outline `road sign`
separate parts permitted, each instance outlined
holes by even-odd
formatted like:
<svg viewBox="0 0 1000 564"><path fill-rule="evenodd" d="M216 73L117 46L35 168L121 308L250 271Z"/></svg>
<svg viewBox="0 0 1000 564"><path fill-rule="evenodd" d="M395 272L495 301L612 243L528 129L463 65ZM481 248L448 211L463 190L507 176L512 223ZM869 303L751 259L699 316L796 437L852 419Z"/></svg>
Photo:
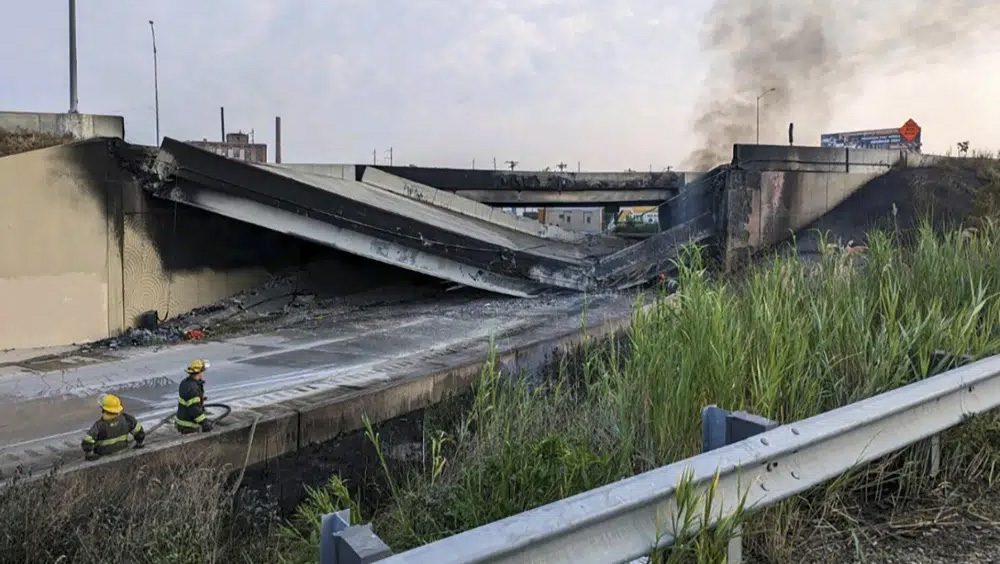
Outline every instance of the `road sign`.
<svg viewBox="0 0 1000 564"><path fill-rule="evenodd" d="M899 129L899 132L903 138L908 142L912 142L921 134L921 129L917 123L911 118Z"/></svg>
<svg viewBox="0 0 1000 564"><path fill-rule="evenodd" d="M899 149L917 153L921 152L922 141L921 139L922 133L920 128L912 118L906 122L902 127L894 128L834 133L821 134L820 145L824 147L841 148L872 149Z"/></svg>

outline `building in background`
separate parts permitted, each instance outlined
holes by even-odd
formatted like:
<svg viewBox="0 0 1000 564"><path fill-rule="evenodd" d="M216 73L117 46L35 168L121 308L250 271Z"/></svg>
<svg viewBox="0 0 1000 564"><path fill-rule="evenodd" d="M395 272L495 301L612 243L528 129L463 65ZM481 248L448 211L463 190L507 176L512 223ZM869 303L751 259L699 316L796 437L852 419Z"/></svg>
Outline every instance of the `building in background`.
<svg viewBox="0 0 1000 564"><path fill-rule="evenodd" d="M540 211L539 220L546 225L557 226L567 230L589 233L599 233L603 231L602 219L603 215L603 207L569 207L565 208L553 207L544 208L544 213Z"/></svg>
<svg viewBox="0 0 1000 564"><path fill-rule="evenodd" d="M239 132L237 133L226 133L226 142L210 141L204 139L200 141L187 141L187 143L229 158L250 162L267 163L267 144L252 144L249 134Z"/></svg>
<svg viewBox="0 0 1000 564"><path fill-rule="evenodd" d="M651 224L658 223L659 219L659 206L633 206L631 207L624 207L620 209L617 218L617 223L633 222L638 223Z"/></svg>
<svg viewBox="0 0 1000 564"><path fill-rule="evenodd" d="M912 119L908 119L901 127L895 128L822 134L820 142L821 147L871 149L897 149L920 153L922 144L921 137L921 127Z"/></svg>

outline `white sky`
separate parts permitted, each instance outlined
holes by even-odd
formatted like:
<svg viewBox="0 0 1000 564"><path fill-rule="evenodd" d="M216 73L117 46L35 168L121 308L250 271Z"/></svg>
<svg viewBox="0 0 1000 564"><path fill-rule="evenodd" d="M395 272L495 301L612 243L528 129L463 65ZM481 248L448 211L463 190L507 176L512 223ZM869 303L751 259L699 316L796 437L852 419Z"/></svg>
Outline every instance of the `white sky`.
<svg viewBox="0 0 1000 564"><path fill-rule="evenodd" d="M274 115L282 116L285 162L371 162L373 148L382 153L392 145L395 163L429 166L487 167L513 158L521 169L552 167L562 161L589 171L678 167L694 146L690 126L706 63L698 42L707 0L518 0L78 0L79 111L125 115L128 140L148 144L154 143L153 74L149 19L155 20L159 58L161 134L181 139L219 138L219 106L225 106L227 130L255 130L256 141L268 143L272 158ZM923 127L925 152L942 152L962 139L979 148L1000 148L1000 37L995 34L956 48L955 54L928 64L911 64L898 75L879 74L855 82L837 97L833 114L768 116L766 102L762 106L762 142L785 143L788 121L794 121L799 144L818 144L818 132L893 127L912 117ZM0 38L0 110L60 111L68 109L67 0L0 0L6 31Z"/></svg>

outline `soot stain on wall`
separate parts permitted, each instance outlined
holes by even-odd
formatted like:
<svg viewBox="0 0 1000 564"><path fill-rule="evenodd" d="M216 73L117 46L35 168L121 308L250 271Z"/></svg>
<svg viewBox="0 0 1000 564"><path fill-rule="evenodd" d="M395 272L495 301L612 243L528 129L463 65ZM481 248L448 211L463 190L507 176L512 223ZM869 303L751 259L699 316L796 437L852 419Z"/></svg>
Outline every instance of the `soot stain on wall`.
<svg viewBox="0 0 1000 564"><path fill-rule="evenodd" d="M342 272L369 282L368 288L386 283L403 280L412 275L400 269L356 257L340 251L257 226L154 197L142 188L142 183L151 180L144 165L155 159L157 148L129 144L119 139L101 138L70 144L68 154L84 177L82 185L105 211L105 218L113 227L115 242L119 250L124 250L126 225L139 231L150 241L167 275L204 270L225 271L242 268L262 268L271 272L316 261L343 263Z"/></svg>

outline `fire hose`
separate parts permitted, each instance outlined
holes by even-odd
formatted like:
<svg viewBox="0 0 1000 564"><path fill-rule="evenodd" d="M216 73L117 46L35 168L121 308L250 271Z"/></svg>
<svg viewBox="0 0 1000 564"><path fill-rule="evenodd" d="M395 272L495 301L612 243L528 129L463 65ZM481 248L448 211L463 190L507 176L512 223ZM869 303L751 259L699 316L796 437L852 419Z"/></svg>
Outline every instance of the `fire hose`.
<svg viewBox="0 0 1000 564"><path fill-rule="evenodd" d="M232 411L231 407L225 404L217 403L204 404L205 409L212 408L220 408L224 412L217 416L207 419L214 425L229 415ZM145 434L150 435L165 424L174 419L175 414L171 414L164 418L148 429Z"/></svg>
<svg viewBox="0 0 1000 564"><path fill-rule="evenodd" d="M234 494L241 483L248 464L256 428L262 415L254 411L255 416L250 430L247 448L243 465L239 476L234 483L232 490ZM213 417L207 419L214 425L225 418L232 412L232 408L226 404L216 403L208 403L203 406L207 409L212 408L222 409L222 413ZM175 418L175 414L171 414L161 420L146 431L147 436L151 434L170 421Z"/></svg>

